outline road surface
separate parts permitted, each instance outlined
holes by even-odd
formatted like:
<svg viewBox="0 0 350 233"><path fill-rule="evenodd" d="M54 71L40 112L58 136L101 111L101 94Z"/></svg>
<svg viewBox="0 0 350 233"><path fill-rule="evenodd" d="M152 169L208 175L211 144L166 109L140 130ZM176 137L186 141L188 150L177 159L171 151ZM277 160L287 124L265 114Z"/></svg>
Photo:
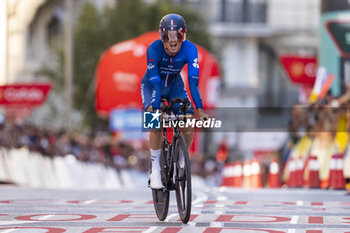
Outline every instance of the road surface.
<svg viewBox="0 0 350 233"><path fill-rule="evenodd" d="M345 195L345 191L298 189L256 189L204 188L196 187L193 193L193 203L191 219L188 224L182 224L178 217L174 191L172 192L168 218L163 222L159 222L154 213L150 190L146 188L115 190L78 190L55 190L28 188L9 186L0 186L0 233L36 232L41 233L81 232L85 233L114 232L178 233L187 232L195 233L199 232L212 233L226 232L243 233L259 232L280 233L321 233L332 232L337 233L350 232L350 195Z"/></svg>

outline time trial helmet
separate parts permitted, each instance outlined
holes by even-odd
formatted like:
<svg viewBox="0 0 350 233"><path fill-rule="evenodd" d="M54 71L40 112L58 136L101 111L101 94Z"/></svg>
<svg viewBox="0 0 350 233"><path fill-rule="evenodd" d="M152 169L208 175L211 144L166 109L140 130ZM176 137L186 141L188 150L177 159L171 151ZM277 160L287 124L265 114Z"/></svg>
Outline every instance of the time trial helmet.
<svg viewBox="0 0 350 233"><path fill-rule="evenodd" d="M178 41L182 42L187 39L186 38L187 28L186 30L186 25L185 21L183 17L177 14L168 14L163 17L160 22L159 30L160 34L160 37L163 42L174 41Z"/></svg>

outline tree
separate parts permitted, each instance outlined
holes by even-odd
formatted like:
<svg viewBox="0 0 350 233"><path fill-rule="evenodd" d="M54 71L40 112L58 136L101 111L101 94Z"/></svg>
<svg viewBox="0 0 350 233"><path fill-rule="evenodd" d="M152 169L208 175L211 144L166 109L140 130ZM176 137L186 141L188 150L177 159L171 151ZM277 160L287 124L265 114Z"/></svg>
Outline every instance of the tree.
<svg viewBox="0 0 350 233"><path fill-rule="evenodd" d="M83 6L75 28L74 39L74 63L73 96L74 108L80 110L84 116L83 125L90 124L99 120L96 115L94 107L94 75L96 66L101 55L109 46L108 39L105 35L108 30L100 13L92 3L88 3Z"/></svg>

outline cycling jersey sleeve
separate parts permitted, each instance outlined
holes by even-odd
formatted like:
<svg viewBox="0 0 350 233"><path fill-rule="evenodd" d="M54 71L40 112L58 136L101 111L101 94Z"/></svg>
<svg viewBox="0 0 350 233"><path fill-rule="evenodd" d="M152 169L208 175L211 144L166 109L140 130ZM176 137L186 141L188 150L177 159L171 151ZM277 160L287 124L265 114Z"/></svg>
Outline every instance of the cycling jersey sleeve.
<svg viewBox="0 0 350 233"><path fill-rule="evenodd" d="M190 44L188 54L188 61L187 59L188 65L188 78L189 86L192 98L196 106L196 108L203 108L202 100L200 94L198 87L199 79L199 73L198 54L197 49L195 45L194 44Z"/></svg>
<svg viewBox="0 0 350 233"><path fill-rule="evenodd" d="M149 79L152 84L154 89L153 90L152 96L153 100L152 106L154 111L160 108L161 96L161 91L160 82L161 82L159 74L158 65L158 60L159 56L156 51L153 47L154 46L150 45L147 50L147 70L149 75Z"/></svg>

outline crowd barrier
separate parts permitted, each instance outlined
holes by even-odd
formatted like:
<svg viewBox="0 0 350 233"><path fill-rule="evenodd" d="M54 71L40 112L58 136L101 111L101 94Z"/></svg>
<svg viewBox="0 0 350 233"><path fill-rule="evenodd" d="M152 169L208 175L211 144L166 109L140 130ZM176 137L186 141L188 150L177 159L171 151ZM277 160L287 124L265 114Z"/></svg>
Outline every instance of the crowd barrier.
<svg viewBox="0 0 350 233"><path fill-rule="evenodd" d="M288 187L301 187L331 189L346 189L346 179L350 179L349 169L350 171L350 151L347 144L348 139L347 134L341 132L337 132L336 136L332 137L331 133L323 132L313 135L312 137L308 135L303 136L299 142L292 148L289 158L286 162L284 172L282 177L287 183Z"/></svg>
<svg viewBox="0 0 350 233"><path fill-rule="evenodd" d="M21 186L40 188L65 189L114 189L147 187L148 183L148 173L136 170L126 169L118 171L114 168L97 163L82 162L76 159L75 155L58 156L51 158L28 150L24 148L20 149L10 149L0 148L0 182L5 183L10 183ZM192 175L192 185L194 189L207 186L204 180L201 176Z"/></svg>
<svg viewBox="0 0 350 233"><path fill-rule="evenodd" d="M261 165L256 159L227 163L224 167L222 173L222 186L253 188L260 188L264 187L273 188L283 187L300 188L298 187L309 188L338 189L347 189L350 193L350 149L338 142L340 138L333 138L325 134L317 137L304 136L296 145L291 148L289 156L285 164L280 165L276 158L271 160L267 167L269 174L264 176L261 172Z"/></svg>
<svg viewBox="0 0 350 233"><path fill-rule="evenodd" d="M259 162L255 159L251 160L252 161L246 160L243 165L241 161L232 163L227 163L224 167L222 173L222 186L238 187L249 188L261 188L262 184L261 171Z"/></svg>
<svg viewBox="0 0 350 233"><path fill-rule="evenodd" d="M95 163L82 162L76 159L74 155L58 156L51 158L28 150L24 148L20 149L10 149L0 148L0 182L11 183L22 186L45 188L68 189L117 189L130 186L133 183L127 181L131 179L129 173L126 171L117 172L114 168L105 166L101 164Z"/></svg>

